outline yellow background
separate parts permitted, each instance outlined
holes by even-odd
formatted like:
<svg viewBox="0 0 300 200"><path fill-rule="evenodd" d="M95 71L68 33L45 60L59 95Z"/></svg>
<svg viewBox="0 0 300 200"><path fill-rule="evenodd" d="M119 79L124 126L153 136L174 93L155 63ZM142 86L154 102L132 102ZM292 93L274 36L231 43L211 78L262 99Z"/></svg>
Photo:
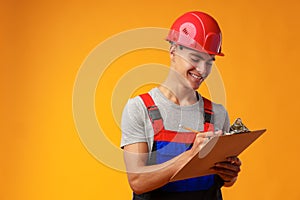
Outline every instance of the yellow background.
<svg viewBox="0 0 300 200"><path fill-rule="evenodd" d="M1 33L0 37L1 45L1 142L0 146L1 154L0 176L1 184L0 199L28 199L32 200L51 199L130 199L132 193L127 183L126 174L103 165L90 154L81 143L74 123L72 111L72 92L77 73L83 61L96 46L109 37L126 30L143 27L159 27L168 28L176 17L187 11L194 10L206 11L215 17L219 23L223 32L223 50L226 57L217 59L217 65L222 75L226 90L227 98L226 106L232 120L240 116L250 129L268 128L267 133L241 155L243 163L238 182L231 188L223 188L224 199L300 199L299 182L300 176L298 172L300 137L298 132L299 100L299 69L297 58L299 51L299 4L297 0L278 1L270 0L263 1L249 0L240 1L194 0L175 1L171 0L155 1L36 1L27 1L2 1L0 7ZM114 63L124 71L136 64L151 62L151 56L144 56L140 51ZM120 130L111 122L112 131L106 134L115 145L119 145ZM168 55L150 51L149 55L160 56L154 61L168 64ZM96 109L101 111L101 94L97 93ZM111 86L116 78L112 78L112 82L104 83Z"/></svg>

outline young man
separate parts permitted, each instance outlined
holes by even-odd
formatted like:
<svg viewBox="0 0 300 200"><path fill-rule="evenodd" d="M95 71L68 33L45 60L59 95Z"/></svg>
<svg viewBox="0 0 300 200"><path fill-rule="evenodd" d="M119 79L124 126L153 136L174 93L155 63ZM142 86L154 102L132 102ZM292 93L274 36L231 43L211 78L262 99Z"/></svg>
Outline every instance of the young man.
<svg viewBox="0 0 300 200"><path fill-rule="evenodd" d="M186 13L176 19L171 28L167 38L171 45L170 50L170 71L164 83L145 94L130 99L124 109L122 119L122 137L121 146L124 150L124 158L127 169L129 183L133 191L133 200L168 199L187 199L222 199L220 187L225 186L233 186L240 170L241 161L236 157L228 158L227 162L217 163L212 169L212 175L172 182L168 181L178 169L197 152L201 149L204 144L212 137L229 131L229 120L227 112L222 105L213 103L203 97L196 91L209 74L216 56L224 56L221 52L221 31L216 21L206 13L194 11ZM183 125L202 132L197 134L185 131Z"/></svg>

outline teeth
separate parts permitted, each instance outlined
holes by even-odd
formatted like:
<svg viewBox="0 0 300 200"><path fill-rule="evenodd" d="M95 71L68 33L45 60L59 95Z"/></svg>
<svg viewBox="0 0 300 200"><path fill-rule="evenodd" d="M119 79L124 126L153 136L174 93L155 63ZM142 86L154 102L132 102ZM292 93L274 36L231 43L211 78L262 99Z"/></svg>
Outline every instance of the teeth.
<svg viewBox="0 0 300 200"><path fill-rule="evenodd" d="M190 73L192 77L193 77L200 80L201 78L201 76L198 76L192 73Z"/></svg>

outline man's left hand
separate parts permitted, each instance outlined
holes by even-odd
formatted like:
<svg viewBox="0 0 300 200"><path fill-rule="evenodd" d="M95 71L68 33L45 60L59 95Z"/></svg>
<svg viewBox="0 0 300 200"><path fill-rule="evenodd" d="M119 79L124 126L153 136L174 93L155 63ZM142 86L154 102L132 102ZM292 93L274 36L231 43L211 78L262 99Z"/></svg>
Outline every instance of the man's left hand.
<svg viewBox="0 0 300 200"><path fill-rule="evenodd" d="M241 162L239 158L237 157L230 157L225 160L227 161L216 163L214 167L211 168L212 172L219 175L224 181L224 186L228 186L228 187L233 185L237 178L238 174L241 170L240 171Z"/></svg>

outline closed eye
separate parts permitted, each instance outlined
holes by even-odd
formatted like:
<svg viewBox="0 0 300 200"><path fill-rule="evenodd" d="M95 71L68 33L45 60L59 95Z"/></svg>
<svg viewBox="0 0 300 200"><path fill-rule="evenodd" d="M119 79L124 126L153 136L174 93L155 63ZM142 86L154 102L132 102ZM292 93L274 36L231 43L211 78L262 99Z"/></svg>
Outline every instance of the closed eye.
<svg viewBox="0 0 300 200"><path fill-rule="evenodd" d="M201 57L192 55L191 57L190 55L190 60L193 62L197 63L201 61L202 60L203 60Z"/></svg>
<svg viewBox="0 0 300 200"><path fill-rule="evenodd" d="M200 59L191 58L191 62L192 61L196 63L200 62Z"/></svg>

